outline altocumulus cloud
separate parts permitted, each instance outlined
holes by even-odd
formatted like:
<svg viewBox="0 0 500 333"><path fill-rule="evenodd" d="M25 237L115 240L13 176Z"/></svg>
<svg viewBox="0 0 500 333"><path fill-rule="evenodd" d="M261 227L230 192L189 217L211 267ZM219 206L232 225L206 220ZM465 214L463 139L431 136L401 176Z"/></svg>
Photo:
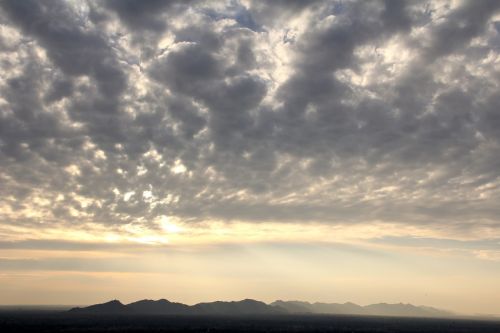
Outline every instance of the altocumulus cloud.
<svg viewBox="0 0 500 333"><path fill-rule="evenodd" d="M75 226L91 223L109 226L132 224L156 229L159 217L170 216L195 225L197 221L308 222L331 224L353 224L383 221L404 225L486 231L481 237L494 238L500 228L500 88L500 2L496 0L472 1L120 1L104 1L1 1L0 19L0 219L4 225L31 227L39 224Z"/></svg>

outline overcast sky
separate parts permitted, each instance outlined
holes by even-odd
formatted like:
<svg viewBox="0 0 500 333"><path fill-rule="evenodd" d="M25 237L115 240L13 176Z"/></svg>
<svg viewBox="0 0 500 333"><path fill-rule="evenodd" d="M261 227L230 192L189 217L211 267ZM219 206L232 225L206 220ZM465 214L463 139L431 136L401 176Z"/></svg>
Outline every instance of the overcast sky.
<svg viewBox="0 0 500 333"><path fill-rule="evenodd" d="M3 303L50 303L83 304L110 299L164 298L185 302L253 297L268 301L276 298L339 302L407 302L437 306L464 312L499 312L500 296L500 0L461 1L237 1L19 1L0 1L0 289Z"/></svg>

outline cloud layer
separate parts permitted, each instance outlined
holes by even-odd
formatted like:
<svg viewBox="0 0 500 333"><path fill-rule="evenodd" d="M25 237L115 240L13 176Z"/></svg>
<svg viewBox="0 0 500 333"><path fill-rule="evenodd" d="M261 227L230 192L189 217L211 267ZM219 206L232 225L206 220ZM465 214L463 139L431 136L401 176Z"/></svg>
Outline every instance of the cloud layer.
<svg viewBox="0 0 500 333"><path fill-rule="evenodd" d="M305 222L332 224L357 224L378 221L459 231L465 234L479 230L482 238L499 237L500 155L500 2L493 0L457 2L349 1L107 1L79 2L45 1L2 1L0 14L0 179L0 218L5 225L32 227L40 224L78 226L90 223L111 226L130 224L156 228L164 215L192 225L202 221Z"/></svg>

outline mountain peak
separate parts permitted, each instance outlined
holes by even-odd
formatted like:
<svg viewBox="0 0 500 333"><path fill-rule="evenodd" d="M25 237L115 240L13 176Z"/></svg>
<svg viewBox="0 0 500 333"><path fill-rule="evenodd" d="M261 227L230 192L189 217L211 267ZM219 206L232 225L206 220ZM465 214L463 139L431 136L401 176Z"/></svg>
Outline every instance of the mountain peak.
<svg viewBox="0 0 500 333"><path fill-rule="evenodd" d="M189 306L179 303L174 303L169 301L165 299L155 300L144 299L144 300L137 301L129 304L127 306L131 311L135 313L148 314L181 314L189 311Z"/></svg>
<svg viewBox="0 0 500 333"><path fill-rule="evenodd" d="M104 303L92 305L87 307L82 308L78 307L71 309L70 312L77 313L93 313L112 314L116 314L125 312L129 309L118 300L115 299Z"/></svg>

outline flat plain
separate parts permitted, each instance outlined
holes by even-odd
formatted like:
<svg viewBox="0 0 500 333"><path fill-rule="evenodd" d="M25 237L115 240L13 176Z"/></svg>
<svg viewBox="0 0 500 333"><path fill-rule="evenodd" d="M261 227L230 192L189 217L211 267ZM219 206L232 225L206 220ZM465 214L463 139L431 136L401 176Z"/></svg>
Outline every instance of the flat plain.
<svg viewBox="0 0 500 333"><path fill-rule="evenodd" d="M474 332L489 333L500 333L500 321L464 319L438 319L364 316L316 315L283 315L261 316L204 316L122 315L118 316L104 315L72 315L55 311L0 311L0 332L71 332L75 333L82 332L347 332L351 333L366 332L384 332L419 333L423 332L470 333Z"/></svg>

